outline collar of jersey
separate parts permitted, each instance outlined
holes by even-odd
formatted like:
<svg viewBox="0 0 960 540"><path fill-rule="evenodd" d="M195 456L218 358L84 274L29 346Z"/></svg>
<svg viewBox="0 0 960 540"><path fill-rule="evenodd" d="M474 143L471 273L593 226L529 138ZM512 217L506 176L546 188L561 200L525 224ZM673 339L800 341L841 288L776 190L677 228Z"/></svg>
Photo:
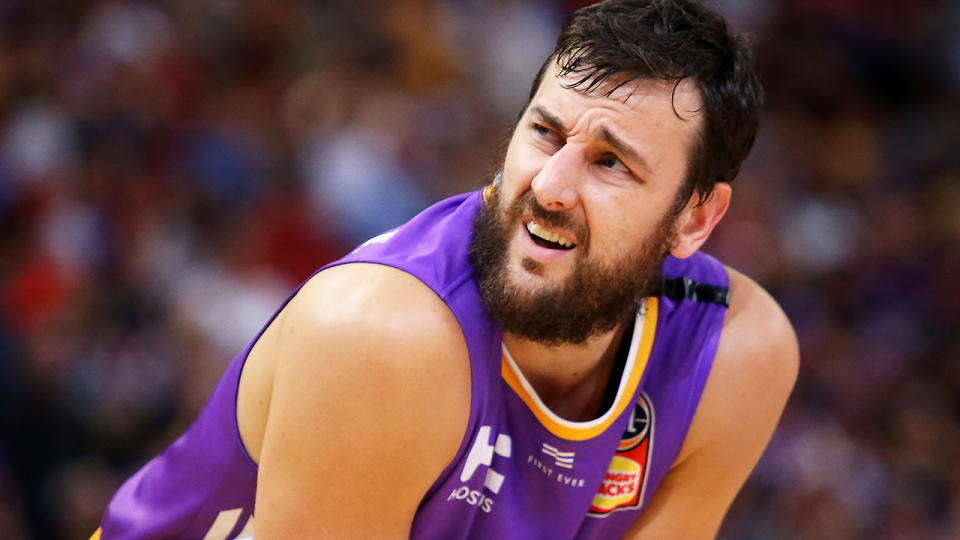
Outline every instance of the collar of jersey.
<svg viewBox="0 0 960 540"><path fill-rule="evenodd" d="M546 429L556 436L567 440L578 441L590 439L605 431L631 403L634 394L647 366L657 325L658 301L657 297L647 297L638 311L627 361L621 374L621 378L613 404L606 412L597 418L582 422L576 422L564 419L557 415L546 406L516 364L506 347L502 345L501 376Z"/></svg>

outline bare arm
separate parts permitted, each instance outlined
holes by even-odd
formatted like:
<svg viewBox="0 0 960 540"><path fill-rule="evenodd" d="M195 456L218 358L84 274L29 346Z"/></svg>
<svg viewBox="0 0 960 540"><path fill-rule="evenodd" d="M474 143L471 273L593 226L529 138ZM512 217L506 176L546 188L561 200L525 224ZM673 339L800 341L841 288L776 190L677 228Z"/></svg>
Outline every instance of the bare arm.
<svg viewBox="0 0 960 540"><path fill-rule="evenodd" d="M797 342L790 323L774 300L756 284L738 272L728 269L731 280L731 301L714 364L697 411L677 460L657 491L626 536L634 540L671 538L702 539L714 537L730 504L759 459L775 428L796 379L799 359Z"/></svg>
<svg viewBox="0 0 960 540"><path fill-rule="evenodd" d="M289 304L276 322L276 338L262 354L275 355L276 365L260 460L256 502L256 538L407 538L417 506L428 488L456 453L467 425L470 397L469 366L464 338L451 311L427 287L411 276L384 266L353 264L328 270L315 277Z"/></svg>

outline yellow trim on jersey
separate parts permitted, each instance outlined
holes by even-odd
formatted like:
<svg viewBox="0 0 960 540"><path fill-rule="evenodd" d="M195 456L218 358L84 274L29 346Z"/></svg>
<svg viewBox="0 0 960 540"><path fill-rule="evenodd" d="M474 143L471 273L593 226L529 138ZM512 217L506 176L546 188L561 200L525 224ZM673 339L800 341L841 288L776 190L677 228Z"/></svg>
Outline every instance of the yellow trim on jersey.
<svg viewBox="0 0 960 540"><path fill-rule="evenodd" d="M585 422L575 422L563 419L555 414L544 404L510 357L509 351L503 348L501 367L501 376L527 406L544 427L553 434L566 440L579 441L586 440L598 435L608 428L632 401L636 389L645 371L649 359L658 320L658 299L654 297L647 297L638 316L637 324L643 326L638 339L636 327L628 361L624 369L614 406L599 418Z"/></svg>
<svg viewBox="0 0 960 540"><path fill-rule="evenodd" d="M89 540L100 540L101 536L101 528L98 528L92 535Z"/></svg>

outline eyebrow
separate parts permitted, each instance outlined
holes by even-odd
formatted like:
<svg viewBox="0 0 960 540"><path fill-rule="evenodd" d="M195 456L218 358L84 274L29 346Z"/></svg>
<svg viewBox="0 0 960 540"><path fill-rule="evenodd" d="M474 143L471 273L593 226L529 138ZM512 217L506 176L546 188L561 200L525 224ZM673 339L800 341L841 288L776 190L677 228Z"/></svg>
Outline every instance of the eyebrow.
<svg viewBox="0 0 960 540"><path fill-rule="evenodd" d="M626 159L638 165L648 173L652 172L650 167L646 160L632 147L619 137L610 131L605 127L601 127L598 131L599 137ZM537 115L546 126L561 134L567 133L562 122L559 118L540 106L532 106L531 111Z"/></svg>
<svg viewBox="0 0 960 540"><path fill-rule="evenodd" d="M565 134L566 130L563 125L560 119L540 106L533 106L531 109L548 127L560 133Z"/></svg>
<svg viewBox="0 0 960 540"><path fill-rule="evenodd" d="M632 147L605 127L601 127L598 131L598 136L628 160L638 165L644 169L649 173L652 172L649 165L643 157Z"/></svg>

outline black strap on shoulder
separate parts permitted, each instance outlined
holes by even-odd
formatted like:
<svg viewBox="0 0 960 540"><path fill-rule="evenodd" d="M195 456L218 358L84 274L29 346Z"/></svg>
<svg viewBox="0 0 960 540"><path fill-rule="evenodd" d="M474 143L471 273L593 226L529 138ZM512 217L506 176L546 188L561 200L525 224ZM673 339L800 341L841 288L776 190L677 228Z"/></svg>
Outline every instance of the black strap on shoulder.
<svg viewBox="0 0 960 540"><path fill-rule="evenodd" d="M696 302L701 302L714 303L729 307L730 296L729 288L702 283L686 277L678 278L664 278L662 282L662 294L668 298L675 301L679 301L686 299Z"/></svg>

